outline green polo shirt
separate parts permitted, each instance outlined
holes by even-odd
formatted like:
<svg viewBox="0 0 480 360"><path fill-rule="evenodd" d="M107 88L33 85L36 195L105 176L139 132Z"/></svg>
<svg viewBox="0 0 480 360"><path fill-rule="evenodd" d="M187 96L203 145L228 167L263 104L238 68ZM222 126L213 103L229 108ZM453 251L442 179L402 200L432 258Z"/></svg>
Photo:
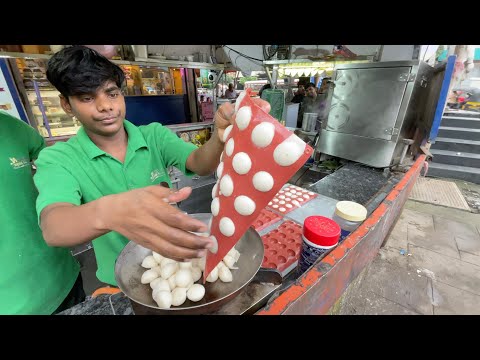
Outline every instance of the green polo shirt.
<svg viewBox="0 0 480 360"><path fill-rule="evenodd" d="M68 249L49 247L43 239L41 230L38 225L35 203L38 194L33 181L31 162L45 146L44 139L39 133L22 121L0 111L0 314L52 314L64 300L72 288L79 273L79 266Z"/></svg>
<svg viewBox="0 0 480 360"><path fill-rule="evenodd" d="M128 136L128 143L125 161L121 162L99 148L92 142L82 127L77 134L66 142L59 142L43 151L36 162L37 172L34 179L39 191L37 202L37 213L39 217L44 208L52 203L64 202L80 205L96 200L104 196L166 182L171 186L166 167L175 166L188 176L193 174L186 169L186 161L191 152L197 148L194 144L185 142L169 129L158 123L138 127L124 119L124 126ZM128 242L127 238L116 232L110 232L92 241L98 265L97 276L100 281L116 286L114 267L117 257Z"/></svg>

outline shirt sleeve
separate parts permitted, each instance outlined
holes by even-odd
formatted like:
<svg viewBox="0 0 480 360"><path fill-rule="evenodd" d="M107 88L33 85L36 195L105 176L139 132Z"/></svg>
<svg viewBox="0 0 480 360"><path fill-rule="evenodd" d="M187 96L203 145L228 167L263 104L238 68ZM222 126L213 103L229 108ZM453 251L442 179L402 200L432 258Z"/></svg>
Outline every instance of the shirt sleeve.
<svg viewBox="0 0 480 360"><path fill-rule="evenodd" d="M30 159L33 160L37 159L39 155L40 151L46 147L46 144L44 138L34 129L30 126L28 126L27 136L28 138L29 149Z"/></svg>
<svg viewBox="0 0 480 360"><path fill-rule="evenodd" d="M40 155L36 162L37 171L34 177L34 181L39 193L36 203L36 207L39 225L40 223L40 216L43 209L49 205L56 203L70 203L74 205L80 205L82 196L80 185L75 177L62 165L61 158L56 159L52 159L56 153L50 149L45 149Z"/></svg>
<svg viewBox="0 0 480 360"><path fill-rule="evenodd" d="M155 123L155 135L158 149L165 163L166 167L175 166L186 175L191 176L195 174L186 168L186 162L190 154L197 149L197 146L190 142L186 142L177 136L174 132L158 123Z"/></svg>
<svg viewBox="0 0 480 360"><path fill-rule="evenodd" d="M14 126L13 128L18 130L18 134L28 147L29 157L30 161L35 160L38 156L41 150L46 146L44 138L40 135L38 131L23 121L8 114L2 114L2 116L6 116L10 117Z"/></svg>

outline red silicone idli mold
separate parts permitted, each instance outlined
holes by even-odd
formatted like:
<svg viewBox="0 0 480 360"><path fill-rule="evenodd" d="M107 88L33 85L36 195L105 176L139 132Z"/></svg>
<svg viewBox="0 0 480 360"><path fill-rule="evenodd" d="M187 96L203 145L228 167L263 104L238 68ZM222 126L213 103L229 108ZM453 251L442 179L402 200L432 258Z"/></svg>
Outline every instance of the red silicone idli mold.
<svg viewBox="0 0 480 360"><path fill-rule="evenodd" d="M238 127L236 119L238 113L234 117L235 121L226 141L233 139L234 145L233 152L229 157L224 149L222 156L223 170L214 193L219 202L219 213L212 218L210 233L218 240L218 250L216 255L208 251L205 270L203 276L204 281L212 270L225 256L252 224L273 197L282 187L308 159L313 151L312 147L305 143L257 105L250 97L251 90L248 89L238 97L236 107L237 111L244 107L251 107L251 117L248 126L242 130ZM302 146L303 150L291 165L285 166L278 165L274 158L274 149L290 137L294 138L296 142ZM273 124L274 130L274 135L270 144L262 148L255 145L251 140L252 130L263 121ZM269 191L263 192L255 189L252 182L253 176L260 171L268 172L274 180L273 186ZM251 160L251 168L246 174L240 175L233 169L232 160L238 152L245 152ZM235 199L242 194L255 202L255 210L249 215L242 215L237 212L234 206ZM220 182L227 174L231 177L233 184L233 193L229 196L220 193ZM229 218L233 223L235 228L232 235L226 236L220 232L219 223L222 218Z"/></svg>
<svg viewBox="0 0 480 360"><path fill-rule="evenodd" d="M257 218L252 225L257 232L258 232L264 229L280 220L283 217L266 209L262 209L262 210Z"/></svg>
<svg viewBox="0 0 480 360"><path fill-rule="evenodd" d="M289 185L284 188L277 193L272 200L268 203L267 208L268 209L283 215L288 213L302 206L309 201L315 198L318 194L294 185Z"/></svg>
<svg viewBox="0 0 480 360"><path fill-rule="evenodd" d="M300 255L302 243L302 226L292 221L285 221L276 229L262 236L265 252L262 267L276 269L284 276L297 266L297 263Z"/></svg>

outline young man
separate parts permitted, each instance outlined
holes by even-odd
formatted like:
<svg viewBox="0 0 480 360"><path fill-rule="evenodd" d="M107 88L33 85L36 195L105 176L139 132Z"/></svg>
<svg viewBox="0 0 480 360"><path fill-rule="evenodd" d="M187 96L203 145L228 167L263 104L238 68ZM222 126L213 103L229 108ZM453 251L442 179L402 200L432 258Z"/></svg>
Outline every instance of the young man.
<svg viewBox="0 0 480 360"><path fill-rule="evenodd" d="M134 241L163 255L180 261L203 256L212 245L212 240L190 233L207 231L205 224L188 216L168 203L184 200L191 194L191 188L184 188L175 193L157 184L165 182L171 185L166 168L174 165L188 175L208 175L216 169L224 146L222 138L225 129L232 121L234 107L229 103L223 104L215 115L215 130L210 140L200 148L179 138L172 132L158 123L137 127L125 119L125 102L121 90L125 78L122 70L107 59L93 50L82 46L73 46L56 53L48 62L47 79L59 90L62 107L68 114L77 118L84 125L75 136L65 143L58 143L42 152L37 162L36 184L39 190L37 211L45 240L51 245L68 247L92 241L98 265L97 278L104 283L115 285L114 270L115 261L128 240ZM269 106L265 101L261 103L268 112Z"/></svg>
<svg viewBox="0 0 480 360"><path fill-rule="evenodd" d="M294 103L301 103L303 100L305 96L305 90L304 85L298 85L298 90L295 95L292 99L291 102Z"/></svg>
<svg viewBox="0 0 480 360"><path fill-rule="evenodd" d="M303 100L301 104L299 112L299 116L297 120L297 127L301 128L303 120L303 113L315 113L320 114L322 107L323 101L323 97L317 94L317 90L314 83L308 83L306 87L306 95Z"/></svg>
<svg viewBox="0 0 480 360"><path fill-rule="evenodd" d="M237 97L236 91L234 90L233 85L232 83L229 83L228 88L225 92L225 98L230 99L236 99Z"/></svg>
<svg viewBox="0 0 480 360"><path fill-rule="evenodd" d="M0 110L0 269L0 314L29 314L46 315L61 311L82 301L85 296L78 264L68 249L49 247L45 242L38 224L35 209L35 200L38 194L33 181L32 170L32 162L45 146L44 139L39 133L22 121Z"/></svg>

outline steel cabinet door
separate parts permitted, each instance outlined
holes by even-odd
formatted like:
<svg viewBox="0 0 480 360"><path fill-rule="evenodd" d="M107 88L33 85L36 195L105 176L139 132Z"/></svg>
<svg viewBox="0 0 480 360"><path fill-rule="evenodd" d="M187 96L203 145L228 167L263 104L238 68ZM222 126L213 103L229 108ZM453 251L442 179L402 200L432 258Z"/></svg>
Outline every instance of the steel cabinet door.
<svg viewBox="0 0 480 360"><path fill-rule="evenodd" d="M335 86L328 118L326 130L365 137L390 140L394 131L394 127L406 88L408 79L411 71L411 67L403 67L381 68L353 69L336 70Z"/></svg>

